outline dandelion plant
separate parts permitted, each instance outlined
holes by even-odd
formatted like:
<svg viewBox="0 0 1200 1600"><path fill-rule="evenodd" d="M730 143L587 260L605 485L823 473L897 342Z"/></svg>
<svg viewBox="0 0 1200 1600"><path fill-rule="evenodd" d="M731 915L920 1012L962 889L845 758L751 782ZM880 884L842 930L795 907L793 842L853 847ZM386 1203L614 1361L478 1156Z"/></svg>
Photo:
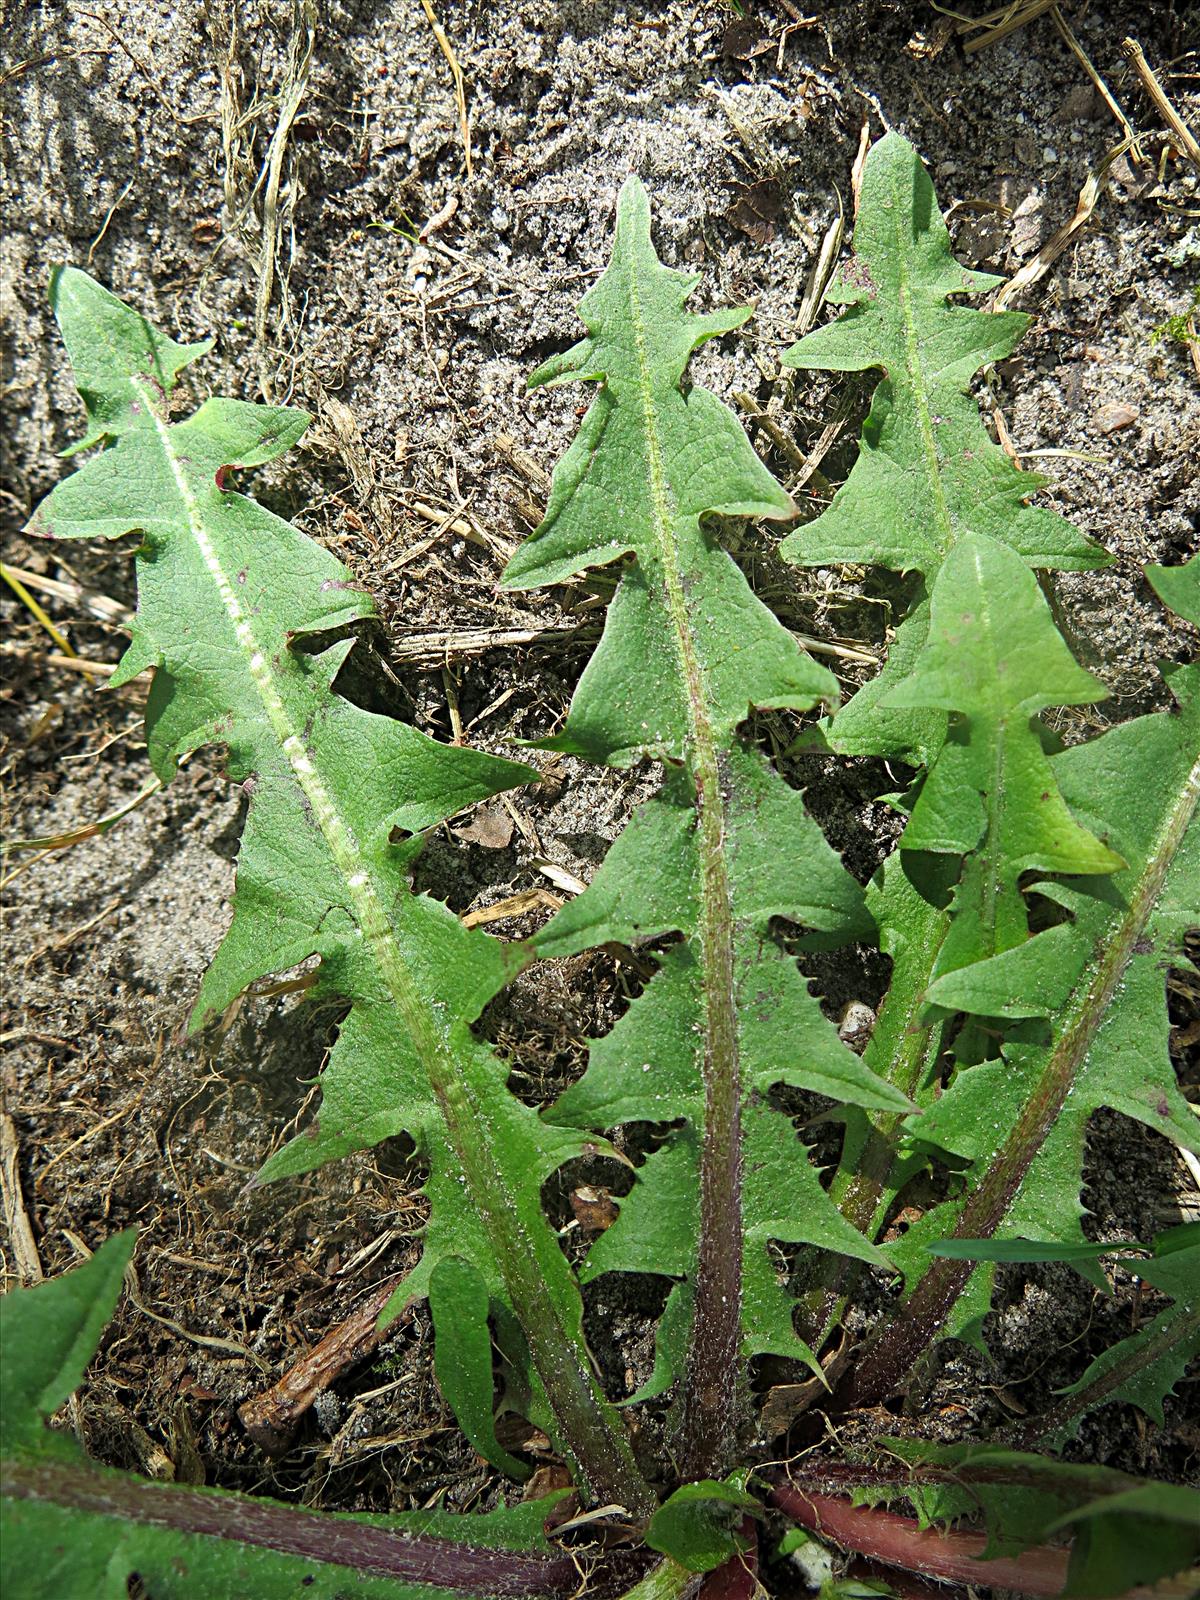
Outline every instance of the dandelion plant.
<svg viewBox="0 0 1200 1600"><path fill-rule="evenodd" d="M464 748L441 745L403 723L362 710L335 692L334 679L354 640L319 640L370 614L370 604L332 555L232 487L230 473L268 461L299 438L309 418L295 410L208 399L191 418L173 421L169 399L176 375L208 347L176 345L76 269L58 272L50 293L88 413L87 445L108 444L42 502L32 530L54 540L140 533L138 611L116 683L153 667L146 731L151 763L165 782L186 750L215 741L227 747L229 773L250 798L239 854L233 923L199 991L192 1024L215 1017L255 979L319 956L316 992L352 1002L322 1081L321 1116L267 1163L259 1181L284 1178L405 1130L428 1164L429 1217L422 1260L400 1293L422 1296L441 1263L455 1259L477 1276L489 1296L515 1315L552 1412L571 1413L565 1429L584 1439L596 1494L645 1505L647 1492L598 1384L582 1340L580 1297L540 1204L540 1182L584 1145L580 1135L544 1123L507 1091L504 1066L472 1035L469 1025L522 961L522 954L462 925L443 904L412 892L407 877L423 831L475 801L536 776L529 769ZM461 1321L451 1316L438 1328L439 1340L454 1344ZM478 1363L479 1341L461 1340L466 1371Z"/></svg>
<svg viewBox="0 0 1200 1600"><path fill-rule="evenodd" d="M787 523L796 513L723 404L686 375L697 346L740 328L747 311L689 312L696 280L657 260L644 188L623 186L610 265L579 306L587 336L530 381L592 384L592 403L553 477L545 518L508 565L509 588L559 586L598 566L619 568L603 634L550 747L617 768L645 762L658 780L583 892L523 943L475 933L408 879L426 829L535 775L530 767L435 740L345 698L337 674L372 612L346 567L235 487L233 474L276 457L303 435L303 412L214 399L185 417L172 396L179 371L209 347L174 343L78 270L56 273L51 294L88 414L87 461L40 506L30 530L53 540L138 534L139 607L117 682L151 668L146 742L164 784L189 750L215 744L248 799L232 923L196 998L193 1026L204 1027L261 976L315 961L315 992L347 1006L313 1121L271 1158L256 1181L282 1181L404 1131L414 1140L430 1208L420 1259L383 1315L429 1298L437 1382L469 1441L494 1470L496 1511L331 1517L254 1497L147 1482L96 1464L49 1419L79 1381L117 1299L134 1236L116 1235L76 1272L4 1300L3 1563L14 1595L118 1598L136 1577L155 1600L324 1595L746 1600L771 1578L772 1520L789 1550L812 1535L905 1573L1039 1594L1115 1595L1162 1580L1164 1595L1196 1592L1200 1502L1194 1491L1056 1457L1099 1406L1135 1405L1155 1424L1200 1347L1195 1225L1166 1230L1147 1246L1087 1241L1081 1192L1088 1118L1112 1108L1192 1151L1200 1138L1169 1058L1165 978L1200 919L1200 666L1164 668L1171 705L1064 748L1043 717L1105 696L1059 635L1043 586L1048 568L1084 572L1106 560L989 441L967 387L976 370L1012 350L1026 319L958 304L996 281L958 266L917 152L890 134L868 156L853 249L830 295L846 311L789 352L795 368L883 369L855 468L823 516L784 535L784 556L806 564L856 562L916 575L882 673L839 709L837 685L761 602L721 540L728 517ZM1154 1302L1145 1325L1093 1357L1045 1411L992 1434L934 1438L914 1405L880 1435L878 1403L921 1394L922 1364L943 1339L981 1340L997 1261L1068 1261L1100 1288L1113 1250L1132 1260ZM649 980L553 1105L527 1105L472 1024L521 968L600 946L634 951ZM900 843L865 888L846 870L785 774L832 753L904 761ZM585 1296L611 1272L662 1279L654 1369L633 1395L605 1392L582 1331ZM636 1168L616 1218L573 1269L542 1200L545 1181L575 1156L614 1160L617 1128ZM875 942L892 960L890 987L862 1057L838 1035L795 952ZM496 1436L496 1383L503 1380L567 1465L575 1489L504 1506L500 1479L530 1479L530 1463ZM1195 562L1147 575L1182 624L1200 625L1200 570ZM771 708L810 716L783 771L759 746L754 713ZM764 1377L782 1372L796 1398L786 1415L759 1404ZM816 1166L817 1123L834 1171Z"/></svg>
<svg viewBox="0 0 1200 1600"><path fill-rule="evenodd" d="M763 606L703 518L714 513L781 517L791 509L728 411L702 388L681 389L686 360L701 342L740 324L746 311L695 317L683 308L697 280L661 266L653 252L645 191L632 179L621 192L612 263L579 307L589 338L533 375L533 384L583 378L603 384L553 482L546 519L507 568L510 586L544 585L628 554L602 637L555 744L615 764L652 755L668 767L662 792L635 817L588 891L557 915L535 942L543 957L611 941L634 944L678 934L653 981L549 1116L590 1126L684 1120L647 1162L619 1220L594 1247L588 1270L654 1271L681 1280L671 1324L686 1320L678 1433L685 1476L720 1476L730 1470L744 1423L740 1359L766 1352L813 1358L794 1333L791 1308L768 1253L768 1240L801 1243L882 1260L832 1207L787 1115L771 1105L771 1091L782 1083L862 1106L904 1110L905 1098L868 1072L824 1017L797 967L771 936L773 917L847 939L866 930L861 894L791 790L741 731L753 707L810 708L835 697L836 686Z"/></svg>

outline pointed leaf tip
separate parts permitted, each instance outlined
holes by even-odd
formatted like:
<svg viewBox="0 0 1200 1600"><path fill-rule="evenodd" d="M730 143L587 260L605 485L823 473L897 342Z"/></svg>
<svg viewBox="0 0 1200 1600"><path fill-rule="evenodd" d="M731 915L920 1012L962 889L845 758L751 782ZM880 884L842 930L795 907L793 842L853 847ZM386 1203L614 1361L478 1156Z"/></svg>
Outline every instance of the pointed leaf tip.
<svg viewBox="0 0 1200 1600"><path fill-rule="evenodd" d="M212 339L184 345L159 332L139 313L78 268L63 264L52 270L49 297L75 372L76 381L90 423L85 437L62 454L69 456L128 430L150 426L154 410L170 392L181 369L212 349Z"/></svg>
<svg viewBox="0 0 1200 1600"><path fill-rule="evenodd" d="M650 227L650 206L648 193L640 177L632 172L624 181L619 192L617 206L617 229L640 230L648 236Z"/></svg>

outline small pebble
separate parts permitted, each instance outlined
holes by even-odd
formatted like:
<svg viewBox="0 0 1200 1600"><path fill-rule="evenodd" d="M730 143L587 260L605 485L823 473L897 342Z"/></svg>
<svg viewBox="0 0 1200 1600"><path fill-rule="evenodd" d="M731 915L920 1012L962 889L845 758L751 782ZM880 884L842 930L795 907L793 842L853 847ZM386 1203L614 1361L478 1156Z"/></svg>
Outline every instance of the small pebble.
<svg viewBox="0 0 1200 1600"><path fill-rule="evenodd" d="M1139 414L1137 409L1123 402L1111 401L1101 405L1092 415L1092 424L1095 431L1107 436L1130 426L1138 420Z"/></svg>

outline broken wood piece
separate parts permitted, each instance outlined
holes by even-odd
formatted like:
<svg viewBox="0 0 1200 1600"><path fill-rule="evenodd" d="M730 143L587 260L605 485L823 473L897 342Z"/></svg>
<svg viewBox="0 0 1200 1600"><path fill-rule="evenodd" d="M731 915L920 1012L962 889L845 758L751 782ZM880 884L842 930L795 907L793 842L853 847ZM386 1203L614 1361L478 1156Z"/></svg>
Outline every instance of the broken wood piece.
<svg viewBox="0 0 1200 1600"><path fill-rule="evenodd" d="M556 644L596 639L599 629L567 626L536 628L483 628L411 632L391 642L390 651L394 664L428 668L440 668L449 660L484 654L491 649Z"/></svg>
<svg viewBox="0 0 1200 1600"><path fill-rule="evenodd" d="M319 1394L376 1348L384 1335L378 1326L378 1317L403 1277L396 1274L378 1287L346 1320L336 1326L271 1386L239 1407L238 1415L252 1441L269 1456L285 1453L300 1422Z"/></svg>
<svg viewBox="0 0 1200 1600"><path fill-rule="evenodd" d="M19 1149L15 1125L8 1111L0 1112L0 1186L2 1190L5 1219L21 1285L28 1287L43 1280L44 1274L36 1242L25 1205L19 1169Z"/></svg>
<svg viewBox="0 0 1200 1600"><path fill-rule="evenodd" d="M561 908L564 900L548 891L539 888L516 893L492 905L468 912L460 919L464 927L471 928L522 915L534 910L545 908L553 912Z"/></svg>

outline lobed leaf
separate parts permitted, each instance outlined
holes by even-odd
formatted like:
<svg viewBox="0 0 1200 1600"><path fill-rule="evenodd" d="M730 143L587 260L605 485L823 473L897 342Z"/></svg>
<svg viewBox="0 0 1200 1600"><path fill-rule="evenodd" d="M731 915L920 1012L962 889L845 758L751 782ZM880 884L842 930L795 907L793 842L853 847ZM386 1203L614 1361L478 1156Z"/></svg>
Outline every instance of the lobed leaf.
<svg viewBox="0 0 1200 1600"><path fill-rule="evenodd" d="M1069 809L1108 837L1128 865L1109 876L1082 877L1040 887L1072 913L1072 921L1035 936L1028 944L942 977L929 993L937 1004L964 1011L992 1013L998 989L1010 993L1014 1012L1036 1017L1046 1010L1019 987L1040 982L1033 956L1055 969L1063 1003L1049 1021L1014 1030L998 1059L960 1069L948 1088L907 1125L916 1146L945 1151L965 1165L962 1193L926 1214L888 1254L910 1277L910 1295L900 1316L862 1361L850 1386L858 1397L889 1392L940 1332L978 1338L977 1320L986 1312L989 1268L946 1259L929 1265L920 1259L926 1242L940 1238L1032 1238L1072 1245L1084 1242L1080 1227L1083 1146L1089 1117L1100 1108L1116 1109L1188 1149L1200 1151L1200 1127L1178 1086L1169 1051L1164 973L1185 959L1184 940L1200 909L1200 667L1170 669L1179 711L1137 718L1052 758L1051 769Z"/></svg>
<svg viewBox="0 0 1200 1600"><path fill-rule="evenodd" d="M1059 792L1035 714L1053 705L1088 704L1106 695L1103 685L1076 665L1054 624L1033 575L1015 553L983 535L961 538L943 563L932 595L930 635L906 681L887 696L886 704L935 708L950 715L950 730L922 785L899 848L966 858L946 933L932 965L931 980L1023 944L1030 933L1019 881L1026 872L1096 874L1119 870L1123 860L1073 819ZM1002 1004L997 1014L1013 1014Z"/></svg>
<svg viewBox="0 0 1200 1600"><path fill-rule="evenodd" d="M545 519L513 557L502 580L507 588L527 589L562 582L578 573L632 555L611 603L605 632L579 683L565 731L549 744L611 764L626 765L646 754L679 762L694 745L695 703L702 703L714 738L726 740L754 707L809 707L837 696L833 676L800 651L791 635L753 594L738 568L701 519L710 513L787 519L795 508L755 455L733 414L705 389L680 387L689 357L705 341L740 326L750 314L746 308L697 316L682 309L700 279L661 266L650 242L649 204L643 186L633 178L622 188L611 264L578 307L590 337L534 372L529 387L572 380L602 384L553 480Z"/></svg>
<svg viewBox="0 0 1200 1600"><path fill-rule="evenodd" d="M1052 1013L1066 1000L1079 964L1063 948L1072 931L1055 927L1031 942L1027 891L1051 892L1039 874L1110 874L1124 865L1103 824L1091 831L1075 818L1058 789L1039 712L1054 705L1085 704L1104 696L1103 686L1077 666L1056 629L1031 567L1088 568L1108 559L1057 514L1026 503L1042 480L1017 471L986 434L967 386L978 367L1012 350L1028 319L953 305L952 297L999 281L957 267L928 175L910 144L889 134L867 156L853 255L830 296L850 308L837 323L811 334L788 355L789 364L848 370L884 366L856 465L826 514L784 541L784 554L797 561L863 560L922 575L917 602L893 639L886 668L804 746L903 757L929 769L896 804L908 815L899 847L877 874L868 895L883 950L893 958L892 982L863 1060L925 1109L941 1096L950 1049L962 1064L992 1055L1007 1032ZM920 1146L905 1148L898 1116L850 1110L833 1196L850 1222L874 1238L903 1186L921 1167ZM961 1327L969 1327L987 1307L985 1273L973 1277L974 1301L960 1305ZM981 1019L960 1030L957 1013ZM837 1303L828 1293L817 1324Z"/></svg>
<svg viewBox="0 0 1200 1600"><path fill-rule="evenodd" d="M54 490L37 511L30 529L52 539L141 532L138 611L118 682L149 666L156 670L145 717L151 762L165 782L184 752L214 741L226 746L228 772L250 798L240 849L233 922L201 987L192 1026L216 1016L256 978L319 956L316 993L352 1002L323 1077L321 1115L265 1165L260 1182L291 1175L406 1131L429 1168L430 1216L423 1255L393 1306L427 1291L431 1273L448 1256L471 1263L493 1299L519 1314L537 1375L568 1438L565 1447L605 1499L652 1502L596 1380L583 1340L578 1289L540 1205L540 1183L585 1145L577 1134L548 1126L507 1091L507 1069L471 1034L470 1023L529 955L464 927L445 905L411 891L408 874L425 830L469 804L533 777L531 769L467 749L440 745L412 728L360 709L337 694L333 683L352 640L306 654L297 641L370 616L369 603L332 555L228 485L231 468L266 461L294 442L308 421L303 413L211 399L187 420L172 421L167 394L176 371L205 346L176 347L83 273L66 267L53 279L52 300L85 395L92 441L110 445Z"/></svg>
<svg viewBox="0 0 1200 1600"><path fill-rule="evenodd" d="M1057 513L1027 503L1045 479L1016 469L985 432L968 386L974 372L1010 354L1030 322L1023 313L986 313L956 304L955 297L995 288L1001 279L966 269L955 261L930 178L911 143L892 132L873 145L864 167L852 256L837 271L825 299L848 308L837 322L810 332L784 355L784 366L850 372L882 367L854 469L824 514L786 537L780 553L800 565L871 562L898 572L918 571L929 587L957 542L968 534L982 534L1011 548L1030 566L1085 571L1110 559ZM903 682L928 630L928 606L920 596L894 637L885 670L846 705L823 731L832 748L848 754L882 754L927 760L944 737L944 718L886 699Z"/></svg>
<svg viewBox="0 0 1200 1600"><path fill-rule="evenodd" d="M113 1311L136 1237L130 1229L108 1240L84 1265L33 1289L12 1291L0 1301L0 1326L6 1365L5 1402L0 1440L1 1577L5 1591L35 1600L88 1596L90 1600L125 1600L134 1577L159 1600L290 1600L298 1594L333 1600L351 1590L366 1600L436 1600L449 1592L486 1599L503 1596L570 1596L578 1586L576 1562L549 1546L542 1529L552 1499L478 1516L414 1513L390 1515L323 1515L259 1498L148 1481L89 1462L68 1430L49 1430L44 1423L76 1388Z"/></svg>
<svg viewBox="0 0 1200 1600"><path fill-rule="evenodd" d="M866 928L861 895L789 788L738 731L752 707L810 707L835 694L835 685L759 602L704 520L709 513L786 516L791 505L758 461L732 415L704 390L682 386L687 357L703 340L741 324L744 311L692 317L682 308L697 280L662 267L652 250L646 194L634 178L622 189L611 264L579 307L590 337L534 374L534 384L573 376L602 384L574 443L554 475L546 519L507 569L509 586L548 584L627 554L600 645L584 673L556 746L619 765L650 755L669 764L661 794L638 813L587 890L534 940L540 956L563 955L595 944L683 937L663 953L658 974L611 1035L594 1047L588 1072L551 1111L554 1122L596 1128L633 1120L684 1122L643 1165L617 1222L594 1247L585 1271L649 1271L677 1278L650 1393L680 1374L672 1359L685 1347L681 1426L685 1477L727 1472L741 1413L739 1357L767 1351L814 1360L794 1330L792 1301L779 1281L769 1243L805 1241L879 1262L882 1258L837 1213L772 1091L785 1084L860 1104L906 1109L906 1098L873 1077L837 1037L795 966L771 935L775 917L844 939Z"/></svg>

